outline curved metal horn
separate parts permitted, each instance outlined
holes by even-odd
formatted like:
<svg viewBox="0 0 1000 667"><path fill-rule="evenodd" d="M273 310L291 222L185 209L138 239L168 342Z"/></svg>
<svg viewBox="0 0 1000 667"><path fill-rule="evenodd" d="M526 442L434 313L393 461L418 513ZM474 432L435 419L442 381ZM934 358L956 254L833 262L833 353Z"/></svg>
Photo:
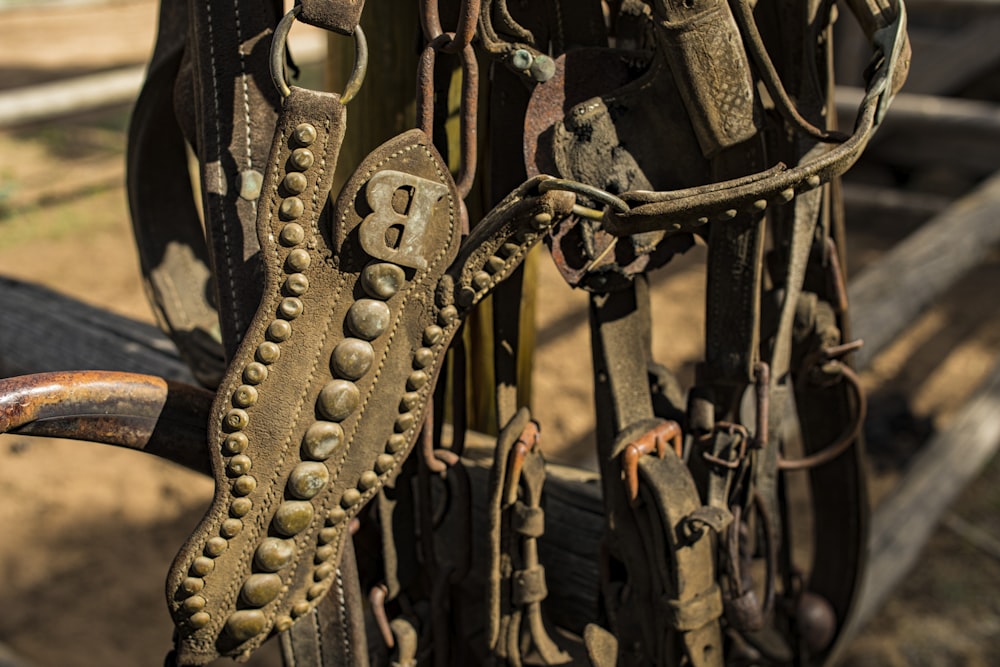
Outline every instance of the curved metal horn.
<svg viewBox="0 0 1000 667"><path fill-rule="evenodd" d="M207 475L211 474L209 458L206 449L206 424L214 395L208 391L180 383L170 382L155 376L118 372L94 371L73 371L33 374L0 380L0 432L91 441L124 447L156 455Z"/></svg>

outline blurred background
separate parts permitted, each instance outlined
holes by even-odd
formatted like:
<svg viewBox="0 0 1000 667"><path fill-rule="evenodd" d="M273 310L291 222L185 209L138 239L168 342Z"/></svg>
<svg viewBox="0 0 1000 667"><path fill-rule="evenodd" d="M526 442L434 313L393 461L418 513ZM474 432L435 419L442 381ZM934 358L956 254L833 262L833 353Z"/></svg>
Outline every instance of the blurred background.
<svg viewBox="0 0 1000 667"><path fill-rule="evenodd" d="M841 658L844 665L994 665L1000 658L1000 464L991 461L1000 428L1000 310L996 307L1000 285L1000 183L993 174L1000 168L1000 4L986 0L922 0L909 3L913 64L908 82L862 161L845 178L851 294L869 306L858 328L885 340L863 359L870 406L867 428L873 504L884 508L899 502L907 511L883 514L875 526L897 528L922 544L921 526L936 526L911 569L901 554L888 597ZM139 322L153 322L143 292L123 188L125 138L131 103L137 93L155 33L157 5L149 0L0 0L0 291L25 281ZM203 512L211 496L211 482L168 464L93 444L0 435L0 666L160 665L172 637L160 583L176 550ZM543 423L545 453L550 460L593 468L590 376L585 296L568 289L547 260L540 262L539 352L534 381L536 415ZM656 317L681 324L656 341L655 357L688 379L701 351L704 253L698 248L652 276ZM842 125L850 128L871 50L844 9L836 30ZM324 85L325 35L298 25L290 42L307 87ZM11 306L0 297L0 369L15 367L19 352L2 346ZM916 299L915 311L899 325L887 315L904 297ZM922 271L892 271L926 255ZM900 488L928 501L903 503Z"/></svg>

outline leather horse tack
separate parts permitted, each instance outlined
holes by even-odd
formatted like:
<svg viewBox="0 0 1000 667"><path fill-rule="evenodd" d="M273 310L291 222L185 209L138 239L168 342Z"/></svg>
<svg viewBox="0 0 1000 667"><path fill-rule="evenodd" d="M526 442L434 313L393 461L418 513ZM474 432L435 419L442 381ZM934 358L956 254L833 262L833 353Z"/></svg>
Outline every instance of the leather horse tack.
<svg viewBox="0 0 1000 667"><path fill-rule="evenodd" d="M864 397L844 356L852 351L840 268L843 237L829 185L858 158L904 78L908 61L904 5L849 1L877 51L866 95L849 136L825 128L830 83L824 70L832 5L808 0L800 13L745 0L506 3L502 0L422 1L419 125L371 151L336 194L333 185L348 124L346 106L364 77L363 2L302 0L279 23L280 3L263 0L163 3L157 47L130 132L129 193L143 270L158 317L209 392L123 374L56 374L0 383L0 430L83 437L145 450L213 475L217 486L211 507L178 554L167 577L167 599L178 632L170 664L204 664L221 655L243 659L277 633L287 667L454 664L565 664L573 660L545 618L546 573L537 551L545 529L544 462L537 445L538 426L515 400L521 262L543 238L564 278L589 292L599 460L605 515L599 619L578 630L591 665L820 664L832 655L852 607L863 560L864 510L859 435ZM462 533L474 514L463 452L464 355L442 372L464 320L503 282L494 304L497 436L487 493L487 546ZM706 357L686 398L675 378L652 358L653 321L647 275L699 239L709 244ZM284 40L294 19L355 38L357 63L342 95L287 86ZM472 39L493 62L493 138L523 131L523 142L494 148L495 206L466 230L475 174L477 67ZM787 474L808 469L818 552L808 573L796 569L782 488ZM439 150L447 145L433 101L456 53L463 72L461 163L457 186ZM804 457L792 459L780 437L793 398L803 425ZM204 233L191 199L183 140L193 145L201 170ZM428 479L449 469L463 507L438 510ZM454 449L442 451L442 400L451 390ZM375 556L363 544L360 520L381 522ZM486 583L482 601L469 599L468 569ZM379 595L363 600L375 570L387 579ZM440 19L458 16L455 33L443 31ZM378 496L378 517L358 515ZM461 538L460 554L440 552ZM422 432L420 457L409 455Z"/></svg>

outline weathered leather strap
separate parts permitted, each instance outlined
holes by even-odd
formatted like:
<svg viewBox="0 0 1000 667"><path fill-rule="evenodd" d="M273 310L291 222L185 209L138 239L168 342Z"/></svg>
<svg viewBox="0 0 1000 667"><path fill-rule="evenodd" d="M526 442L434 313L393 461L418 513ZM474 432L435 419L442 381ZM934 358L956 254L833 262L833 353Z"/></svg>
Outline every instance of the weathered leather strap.
<svg viewBox="0 0 1000 667"><path fill-rule="evenodd" d="M204 216L217 292L216 300L226 358L231 359L249 325L261 297L262 273L256 229L257 209L279 106L279 96L271 82L269 61L270 35L281 16L281 3L273 0L242 0L201 2L189 1L191 81L181 80L178 89L183 95L177 102L182 114L194 119L195 136L191 138L200 163ZM184 89L184 83L194 84L191 90Z"/></svg>
<svg viewBox="0 0 1000 667"><path fill-rule="evenodd" d="M215 387L221 379L225 366L218 327L218 316L211 302L214 287L207 247L190 182L183 136L174 105L174 89L185 47L188 28L188 14L185 2L162 2L160 8L157 42L142 90L132 114L129 129L126 171L131 220L148 296L159 324L174 342L197 379L206 386Z"/></svg>
<svg viewBox="0 0 1000 667"><path fill-rule="evenodd" d="M353 34L359 23L365 4L364 0L297 0L296 4L301 5L301 12L298 17L302 22L344 35L349 35Z"/></svg>

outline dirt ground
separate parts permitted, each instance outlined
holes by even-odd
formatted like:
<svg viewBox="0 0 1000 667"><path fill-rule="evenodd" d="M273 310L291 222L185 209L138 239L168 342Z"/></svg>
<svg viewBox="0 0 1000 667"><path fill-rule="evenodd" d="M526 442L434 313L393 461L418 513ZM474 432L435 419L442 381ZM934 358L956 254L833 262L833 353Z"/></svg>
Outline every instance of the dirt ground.
<svg viewBox="0 0 1000 667"><path fill-rule="evenodd" d="M0 638L31 666L159 665L172 637L161 585L171 558L210 501L211 482L179 468L132 453L85 443L0 436ZM127 109L109 109L55 122L0 130L0 273L40 283L77 298L144 321L152 319L142 291L121 179ZM915 571L849 648L842 664L904 666L993 665L1000 654L1000 553L989 555L953 527L972 524L988 536L1000 536L1000 464L993 462L951 510L947 528L938 528ZM877 495L890 486L902 464L930 434L944 426L996 360L1000 345L1000 314L982 298L1000 286L1000 258L994 258L968 278L875 363L864 379L872 395L873 487ZM156 6L147 0L134 0L91 7L72 6L36 11L0 11L0 90L143 61L150 52ZM548 436L543 444L550 460L592 466L589 367L584 295L566 288L547 260L542 262L542 305L539 314L540 363L535 376L536 412ZM701 354L699 301L703 295L702 252L697 249L654 276L654 311L662 321L683 322L670 336L658 336L654 356L672 368L689 369ZM876 259L913 225L860 226L852 238L852 271ZM252 664L266 664L275 657L264 655Z"/></svg>

